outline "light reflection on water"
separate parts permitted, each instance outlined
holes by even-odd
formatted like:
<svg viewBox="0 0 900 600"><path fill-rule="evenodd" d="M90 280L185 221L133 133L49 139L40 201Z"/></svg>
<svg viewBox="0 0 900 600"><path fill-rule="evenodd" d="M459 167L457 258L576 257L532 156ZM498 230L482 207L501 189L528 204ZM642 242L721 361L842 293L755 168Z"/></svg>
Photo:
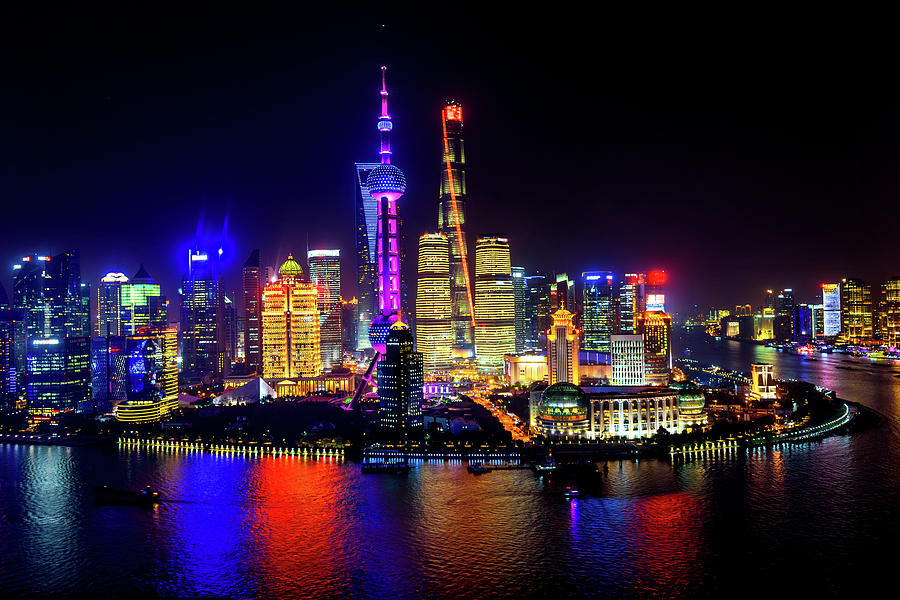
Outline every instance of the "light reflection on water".
<svg viewBox="0 0 900 600"><path fill-rule="evenodd" d="M654 460L610 462L609 475L588 497L566 501L558 483L549 484L527 471L500 471L473 477L458 463L419 463L408 478L362 475L353 463L297 457L243 457L143 450L128 451L0 445L0 589L16 595L126 595L353 598L558 597L604 595L608 597L687 596L764 592L770 597L825 595L860 591L890 571L889 557L878 546L900 533L895 515L900 497L897 470L898 379L871 369L837 370L841 357L807 364L751 345L701 347L728 367L746 369L750 359L774 361L780 375L813 379L888 415L889 425L853 436L715 456L707 460L672 464ZM94 505L92 490L98 484L137 488L148 484L160 489L167 501L154 510Z"/></svg>

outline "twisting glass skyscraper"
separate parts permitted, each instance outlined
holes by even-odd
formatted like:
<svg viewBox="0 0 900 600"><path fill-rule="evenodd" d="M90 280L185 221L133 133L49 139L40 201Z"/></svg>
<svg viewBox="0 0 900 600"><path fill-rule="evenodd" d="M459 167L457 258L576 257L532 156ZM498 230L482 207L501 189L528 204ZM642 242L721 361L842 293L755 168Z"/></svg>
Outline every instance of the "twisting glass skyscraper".
<svg viewBox="0 0 900 600"><path fill-rule="evenodd" d="M463 134L463 121L462 106L457 102L451 101L442 109L442 157L438 228L448 238L450 247L450 276L453 338L453 349L464 355L473 351L473 329L476 321L472 312L473 288L470 277L467 242L465 233L467 193L466 174L466 161Z"/></svg>
<svg viewBox="0 0 900 600"><path fill-rule="evenodd" d="M418 283L416 299L416 330L417 348L423 355L425 371L447 370L451 366L452 354L451 302L450 296L449 261L449 241L443 233L424 233L419 240L418 271Z"/></svg>
<svg viewBox="0 0 900 600"><path fill-rule="evenodd" d="M515 302L511 277L510 254L508 239L503 237L479 237L476 242L476 261L475 306L478 317L475 332L476 353L478 369L488 373L497 372L503 368L503 355L515 353Z"/></svg>

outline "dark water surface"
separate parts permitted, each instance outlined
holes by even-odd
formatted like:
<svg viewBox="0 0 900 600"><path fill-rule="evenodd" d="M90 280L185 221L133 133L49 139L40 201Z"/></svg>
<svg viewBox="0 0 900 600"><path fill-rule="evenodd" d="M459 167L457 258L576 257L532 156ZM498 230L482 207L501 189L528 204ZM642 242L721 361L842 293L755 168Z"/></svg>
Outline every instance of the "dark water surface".
<svg viewBox="0 0 900 600"><path fill-rule="evenodd" d="M810 380L837 390L841 396L866 404L886 416L885 425L859 434L673 465L664 461L614 462L600 495L568 502L528 471L504 471L473 477L459 463L420 464L408 478L362 475L353 463L297 458L246 458L188 453L0 445L0 591L3 595L186 596L361 598L659 597L768 597L857 596L885 584L893 588L900 495L900 363L883 367L837 354L812 363L757 346L692 337L678 342L692 347L694 358L746 371L752 359L774 362L779 376ZM92 487L98 484L133 487L153 485L169 499L154 510L94 505Z"/></svg>

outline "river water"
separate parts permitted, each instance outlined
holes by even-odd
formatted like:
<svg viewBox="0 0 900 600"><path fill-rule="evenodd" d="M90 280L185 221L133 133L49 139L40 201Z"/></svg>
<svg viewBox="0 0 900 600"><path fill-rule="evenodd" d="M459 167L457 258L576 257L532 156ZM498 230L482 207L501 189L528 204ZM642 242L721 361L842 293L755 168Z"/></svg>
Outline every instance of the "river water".
<svg viewBox="0 0 900 600"><path fill-rule="evenodd" d="M814 381L885 415L885 423L874 430L810 443L731 454L676 465L656 460L614 462L598 495L571 501L527 471L502 471L473 477L459 463L420 464L408 478L360 474L358 467L331 459L247 458L176 452L0 445L0 588L4 596L156 596L368 598L693 597L792 597L860 595L884 582L891 587L900 500L900 365L881 366L836 354L812 362L753 345L711 340L695 335L676 342L679 353L686 344L696 359L746 371L751 360L774 362L778 376ZM155 486L168 499L155 509L94 505L92 487L99 484L127 487Z"/></svg>

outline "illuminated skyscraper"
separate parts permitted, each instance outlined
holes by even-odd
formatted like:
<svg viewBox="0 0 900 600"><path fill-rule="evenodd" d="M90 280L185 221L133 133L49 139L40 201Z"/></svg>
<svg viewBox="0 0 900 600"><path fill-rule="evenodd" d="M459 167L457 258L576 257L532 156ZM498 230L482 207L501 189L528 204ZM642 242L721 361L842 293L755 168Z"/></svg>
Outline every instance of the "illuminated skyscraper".
<svg viewBox="0 0 900 600"><path fill-rule="evenodd" d="M547 349L548 381L550 385L561 382L567 382L578 386L580 379L578 351L579 353L579 332L573 325L574 314L565 309L559 309L552 315L553 323L547 334Z"/></svg>
<svg viewBox="0 0 900 600"><path fill-rule="evenodd" d="M528 314L530 321L528 347L533 350L537 350L543 348L546 341L546 333L552 323L552 315L549 277L544 274L540 273L526 277L526 281L528 297Z"/></svg>
<svg viewBox="0 0 900 600"><path fill-rule="evenodd" d="M511 271L514 295L515 311L516 353L524 352L527 346L530 335L530 321L528 318L528 308L529 300L524 267L518 267L512 266Z"/></svg>
<svg viewBox="0 0 900 600"><path fill-rule="evenodd" d="M617 334L628 335L634 333L635 329L634 306L635 308L636 289L638 285L635 274L626 274L624 281L619 282L616 306L615 331Z"/></svg>
<svg viewBox="0 0 900 600"><path fill-rule="evenodd" d="M500 372L503 367L503 355L515 353L515 300L511 277L510 253L508 239L503 237L479 237L476 242L476 263L475 306L477 318L477 325L475 331L476 353L478 369L487 372Z"/></svg>
<svg viewBox="0 0 900 600"><path fill-rule="evenodd" d="M245 361L248 373L257 373L261 371L262 358L261 329L261 274L259 249L254 249L242 267L242 287L244 327Z"/></svg>
<svg viewBox="0 0 900 600"><path fill-rule="evenodd" d="M342 327L343 349L347 352L352 352L357 349L358 335L357 329L358 323L358 299L354 297L348 300L341 299L342 321Z"/></svg>
<svg viewBox="0 0 900 600"><path fill-rule="evenodd" d="M109 272L101 279L100 284L97 288L97 327L95 333L98 337L109 336L122 336L121 321L121 286L129 281L128 277L123 273L117 272Z"/></svg>
<svg viewBox="0 0 900 600"><path fill-rule="evenodd" d="M839 283L827 283L822 285L822 299L824 322L824 335L827 340L832 341L841 333L841 296Z"/></svg>
<svg viewBox="0 0 900 600"><path fill-rule="evenodd" d="M665 285L667 281L667 276L665 270L652 270L647 274L646 279L644 299L640 306L641 310L661 312L665 312Z"/></svg>
<svg viewBox="0 0 900 600"><path fill-rule="evenodd" d="M610 345L612 373L610 383L615 386L645 386L645 355L643 335L635 334L612 335Z"/></svg>
<svg viewBox="0 0 900 600"><path fill-rule="evenodd" d="M278 280L266 286L262 294L262 372L264 378L291 377L307 377L319 375L321 370L320 329L316 287L304 281L302 268L290 254L280 268Z"/></svg>
<svg viewBox="0 0 900 600"><path fill-rule="evenodd" d="M189 381L197 381L207 377L217 378L227 373L222 305L223 301L218 269L218 253L196 249L189 252L188 259L188 275L183 279L181 300L183 375Z"/></svg>
<svg viewBox="0 0 900 600"><path fill-rule="evenodd" d="M137 335L127 336L125 358L127 362L126 400L115 407L116 418L121 421L131 423L151 422L158 421L168 416L178 405L176 352L177 348L177 337L175 328L167 328L161 331L153 331L145 327Z"/></svg>
<svg viewBox="0 0 900 600"><path fill-rule="evenodd" d="M614 290L614 274L609 271L594 271L582 273L583 291L583 334L582 347L586 350L593 350L603 352L610 352L610 340L614 330L615 319Z"/></svg>
<svg viewBox="0 0 900 600"><path fill-rule="evenodd" d="M342 364L342 325L340 253L339 249L308 250L307 258L311 283L317 288L318 293L317 306L320 317L320 346L322 357L322 368L327 371Z"/></svg>
<svg viewBox="0 0 900 600"><path fill-rule="evenodd" d="M150 326L152 322L162 320L159 314L160 306L165 305L165 299L162 295L160 285L148 273L142 264L132 280L121 283L120 326L120 334L125 335L135 335L140 328Z"/></svg>
<svg viewBox="0 0 900 600"><path fill-rule="evenodd" d="M443 233L424 233L419 240L418 273L418 283L416 301L416 331L417 349L423 355L424 369L429 372L449 369L451 365L453 336L451 319L452 315L449 272L450 268L449 239Z"/></svg>
<svg viewBox="0 0 900 600"><path fill-rule="evenodd" d="M26 354L25 324L26 314L24 310L6 308L7 303L3 302L0 308L0 410L14 407L16 396L19 395L21 386L24 381ZM5 293L0 287L0 293L5 297Z"/></svg>
<svg viewBox="0 0 900 600"><path fill-rule="evenodd" d="M450 279L454 350L463 355L470 354L473 349L473 329L476 321L472 313L473 292L468 262L468 250L465 232L467 194L465 149L464 144L462 107L458 102L450 101L442 110L442 159L438 227L440 232L448 237L450 249Z"/></svg>
<svg viewBox="0 0 900 600"><path fill-rule="evenodd" d="M85 312L83 294L81 283L79 254L77 250L67 250L53 257L34 255L24 257L21 262L14 266L13 307L26 310L26 335L28 340L47 338L82 337L89 328L89 313Z"/></svg>
<svg viewBox="0 0 900 600"><path fill-rule="evenodd" d="M858 343L873 339L873 322L871 288L869 284L859 279L843 279L840 287L841 299L841 340L848 343Z"/></svg>
<svg viewBox="0 0 900 600"><path fill-rule="evenodd" d="M369 191L367 181L369 174L381 163L355 163L354 168L355 184L356 252L357 284L356 294L357 300L357 340L355 349L360 350L371 348L368 335L370 323L377 313L376 302L376 284L375 279L376 263L377 216L378 204Z"/></svg>
<svg viewBox="0 0 900 600"><path fill-rule="evenodd" d="M638 316L637 333L643 335L645 363L645 380L648 385L667 385L672 365L671 340L671 319L669 315L663 312L653 311L645 311Z"/></svg>
<svg viewBox="0 0 900 600"><path fill-rule="evenodd" d="M45 338L28 340L27 405L29 414L33 417L51 417L60 412L78 409L78 403L91 400L91 376L90 339L82 337L70 337L66 338Z"/></svg>
<svg viewBox="0 0 900 600"><path fill-rule="evenodd" d="M391 325L386 342L385 356L378 362L379 423L383 429L397 434L403 439L420 434L423 427L421 407L423 399L423 389L424 381L422 353L414 351L414 340L409 328L400 320Z"/></svg>
<svg viewBox="0 0 900 600"><path fill-rule="evenodd" d="M900 277L895 276L882 284L882 290L881 301L879 305L879 312L880 328L879 326L880 339L886 344L895 348L900 346Z"/></svg>

